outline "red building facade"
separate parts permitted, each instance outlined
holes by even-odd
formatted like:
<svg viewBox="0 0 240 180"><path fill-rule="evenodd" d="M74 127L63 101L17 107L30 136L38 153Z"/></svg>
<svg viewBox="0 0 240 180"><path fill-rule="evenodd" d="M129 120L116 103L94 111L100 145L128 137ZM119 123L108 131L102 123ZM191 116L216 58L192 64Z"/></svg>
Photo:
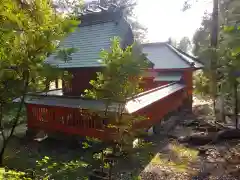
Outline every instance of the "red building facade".
<svg viewBox="0 0 240 180"><path fill-rule="evenodd" d="M107 128L106 121L97 114L105 110L105 102L100 100L93 100L80 97L85 90L91 88L89 81L96 78L98 72L104 68L99 61L99 54L102 49L109 49L110 45L110 39L114 36L119 36L121 40L122 49L134 42L132 30L120 11L107 12L89 14L82 17L82 23L80 26L81 31L77 30L63 41L61 45L65 47L74 47L80 50L72 55L72 61L68 62L57 61L52 55L45 62L52 65L56 65L64 70L66 70L72 74L72 79L67 82L63 82L63 89L59 90L50 91L46 93L30 94L26 97L26 102L28 118L28 128L34 131L43 130L47 132L62 132L62 133L93 137L105 140L111 139L111 134L116 133L111 129ZM192 74L194 70L202 67L202 64L192 57L178 50L166 43L150 43L141 45L142 52L146 55L147 59L153 64L152 68L146 69L146 75L144 76L142 85L144 92L136 96L135 99L126 102L125 109L125 113L146 116L146 120L134 125L135 128L140 128L147 129L160 122L163 117L176 110L188 101L191 107L192 91ZM111 105L112 109L117 108L117 102Z"/></svg>

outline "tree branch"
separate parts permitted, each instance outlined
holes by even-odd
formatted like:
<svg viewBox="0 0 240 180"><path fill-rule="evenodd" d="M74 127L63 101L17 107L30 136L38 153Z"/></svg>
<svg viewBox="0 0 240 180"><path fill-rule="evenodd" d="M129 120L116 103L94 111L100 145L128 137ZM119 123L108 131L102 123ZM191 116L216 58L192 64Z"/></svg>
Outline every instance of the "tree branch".
<svg viewBox="0 0 240 180"><path fill-rule="evenodd" d="M24 84L23 93L19 108L17 112L16 116L13 120L13 127L12 125L11 131L8 137L5 142L6 144L12 136L16 127L18 123L18 121L20 117L21 113L24 103L28 87L29 83L29 72L27 69L24 73L24 78L23 78L25 82Z"/></svg>
<svg viewBox="0 0 240 180"><path fill-rule="evenodd" d="M3 117L3 106L1 102L0 105L0 129L1 135L3 139L4 142L6 139L4 132L4 129L2 125Z"/></svg>

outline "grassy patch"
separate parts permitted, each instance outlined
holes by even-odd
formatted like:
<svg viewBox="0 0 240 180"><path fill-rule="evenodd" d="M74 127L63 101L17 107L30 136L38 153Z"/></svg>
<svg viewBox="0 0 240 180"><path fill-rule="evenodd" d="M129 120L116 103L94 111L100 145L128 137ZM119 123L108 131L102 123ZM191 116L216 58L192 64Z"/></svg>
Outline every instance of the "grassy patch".
<svg viewBox="0 0 240 180"><path fill-rule="evenodd" d="M185 160L189 162L193 162L197 160L198 156L198 151L193 149L188 148L175 142L176 143L172 143L170 147L173 153L175 153L178 157L179 158Z"/></svg>
<svg viewBox="0 0 240 180"><path fill-rule="evenodd" d="M157 153L152 159L148 165L157 166L161 169L169 169L174 172L189 172L189 169L192 163L196 162L196 161L198 158L198 151L197 151L193 149L187 148L182 145L181 145L176 142L172 142L174 143L169 143L167 152L161 153Z"/></svg>
<svg viewBox="0 0 240 180"><path fill-rule="evenodd" d="M155 165L156 167L156 165L160 166L164 169L168 169L173 171L176 172L186 172L187 170L187 165L182 163L177 163L168 159L166 156L166 155L157 154L151 161L150 163L151 165Z"/></svg>

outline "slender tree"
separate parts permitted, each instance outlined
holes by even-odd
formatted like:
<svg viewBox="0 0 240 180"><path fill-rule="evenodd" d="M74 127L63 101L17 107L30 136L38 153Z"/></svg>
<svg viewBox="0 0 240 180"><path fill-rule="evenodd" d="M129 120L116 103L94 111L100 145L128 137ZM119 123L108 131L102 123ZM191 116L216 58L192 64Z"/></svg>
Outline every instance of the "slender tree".
<svg viewBox="0 0 240 180"><path fill-rule="evenodd" d="M218 17L219 29L218 37L218 50L212 53L213 48L209 48L209 45L212 41L212 45L216 44L216 39L211 41L211 34L213 34L216 29L214 31L213 27L211 15L206 14L203 18L202 25L196 32L193 39L194 47L194 54L198 56L202 59L204 59L204 62L206 69L204 73L205 84L211 80L211 73L210 69L212 65L211 59L213 59L213 55L217 56L218 61L213 64L215 67L217 73L214 72L216 76L216 85L219 86L218 92L223 98L226 104L225 108L228 107L228 112L233 112L234 107L233 102L237 100L234 96L234 88L236 90L236 77L233 72L238 71L239 67L239 49L240 45L239 40L239 36L238 23L240 19L239 11L240 9L240 2L236 0L223 0L219 5L219 13Z"/></svg>
<svg viewBox="0 0 240 180"><path fill-rule="evenodd" d="M142 118L128 115L124 112L127 100L133 98L137 94L143 90L140 87L141 79L144 69L148 66L148 62L145 60L144 55L135 52L133 46L128 46L124 51L120 46L120 42L118 38L114 38L112 41L111 52L106 51L102 51L101 55L105 68L103 72L99 72L98 75L97 80L90 81L90 83L93 87L93 89L86 90L86 96L96 99L101 99L106 100L106 109L104 117L108 119L111 126L117 130L115 141L121 146L126 143L127 140L126 137L132 138L135 132L132 129L133 122ZM110 105L117 103L118 107L115 109L114 113L109 109ZM132 146L131 141L130 145Z"/></svg>
<svg viewBox="0 0 240 180"><path fill-rule="evenodd" d="M217 67L217 61L218 55L217 57L218 39L219 33L218 31L219 27L218 23L219 19L218 14L218 8L219 4L218 0L214 0L213 3L212 21L211 34L211 38L210 43L212 52L210 53L212 54L210 63L210 67L211 91L213 100L213 104L215 117L216 117L216 106L217 90L217 73L216 75Z"/></svg>

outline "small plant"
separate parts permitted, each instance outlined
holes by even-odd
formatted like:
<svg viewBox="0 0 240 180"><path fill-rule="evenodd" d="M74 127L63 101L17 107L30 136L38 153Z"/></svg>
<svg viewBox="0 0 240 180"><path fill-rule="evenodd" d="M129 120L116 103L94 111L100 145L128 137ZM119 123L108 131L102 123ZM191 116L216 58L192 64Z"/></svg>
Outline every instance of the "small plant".
<svg viewBox="0 0 240 180"><path fill-rule="evenodd" d="M8 170L4 168L0 168L0 179L17 180L32 180L31 178L27 177L27 174L26 173L13 170Z"/></svg>
<svg viewBox="0 0 240 180"><path fill-rule="evenodd" d="M35 178L40 179L58 179L58 177L62 177L62 176L70 173L80 169L81 168L86 168L90 165L82 161L74 160L66 162L56 162L54 161L50 158L46 156L44 158L38 161L36 161L36 172Z"/></svg>
<svg viewBox="0 0 240 180"><path fill-rule="evenodd" d="M141 176L135 176L131 179L134 180L142 180Z"/></svg>

